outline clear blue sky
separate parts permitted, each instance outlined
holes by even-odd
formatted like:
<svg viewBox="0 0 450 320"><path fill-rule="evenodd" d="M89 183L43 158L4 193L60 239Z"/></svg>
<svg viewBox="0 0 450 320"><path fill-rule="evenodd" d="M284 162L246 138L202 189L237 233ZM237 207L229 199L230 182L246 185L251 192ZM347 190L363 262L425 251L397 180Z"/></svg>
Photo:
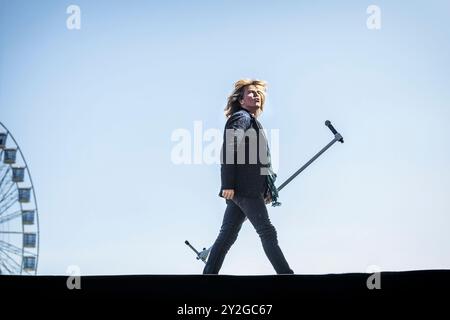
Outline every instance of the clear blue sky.
<svg viewBox="0 0 450 320"><path fill-rule="evenodd" d="M365 272L371 264L386 270L450 268L450 205L449 130L450 108L450 3L446 1L339 1L163 1L0 1L0 120L12 131L25 154L35 183L40 213L40 254L38 274L65 274L68 265L79 265L82 274L199 274L204 266L183 243L187 239L197 246L210 246L217 236L226 204L217 195L221 181L219 165L176 165L171 162L172 132L180 127L193 131L194 121L203 121L203 129L223 129L225 118L222 111L235 80L249 77L269 82L266 110L260 119L266 129L280 129L280 155L279 182L283 181L333 138L323 121L330 119L345 138L345 144L336 145L280 193L281 208L268 207L283 251L296 274ZM248 220L224 262L221 274L274 274L274 270L265 256L258 236ZM73 3L81 7L81 30L66 29L67 7ZM381 30L368 30L366 8L373 3L381 8Z"/></svg>

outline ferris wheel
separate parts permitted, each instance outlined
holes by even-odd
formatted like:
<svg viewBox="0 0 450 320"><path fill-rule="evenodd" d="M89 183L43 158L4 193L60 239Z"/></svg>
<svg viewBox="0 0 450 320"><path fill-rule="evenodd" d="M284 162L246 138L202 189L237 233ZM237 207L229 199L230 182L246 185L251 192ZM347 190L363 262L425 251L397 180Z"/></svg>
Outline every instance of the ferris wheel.
<svg viewBox="0 0 450 320"><path fill-rule="evenodd" d="M0 274L23 275L35 275L37 271L39 252L39 231L38 210L34 188L29 169L26 162L23 154L18 144L8 129L0 122Z"/></svg>

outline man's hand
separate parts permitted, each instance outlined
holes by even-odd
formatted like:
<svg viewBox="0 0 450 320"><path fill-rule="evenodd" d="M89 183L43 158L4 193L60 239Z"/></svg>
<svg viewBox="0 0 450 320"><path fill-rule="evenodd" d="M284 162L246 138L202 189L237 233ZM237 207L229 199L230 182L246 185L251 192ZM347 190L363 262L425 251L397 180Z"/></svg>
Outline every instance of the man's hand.
<svg viewBox="0 0 450 320"><path fill-rule="evenodd" d="M223 188L222 195L225 199L229 199L231 200L234 196L234 189L224 189Z"/></svg>
<svg viewBox="0 0 450 320"><path fill-rule="evenodd" d="M265 204L269 204L272 200L272 198L270 194L266 196L264 200L265 200Z"/></svg>

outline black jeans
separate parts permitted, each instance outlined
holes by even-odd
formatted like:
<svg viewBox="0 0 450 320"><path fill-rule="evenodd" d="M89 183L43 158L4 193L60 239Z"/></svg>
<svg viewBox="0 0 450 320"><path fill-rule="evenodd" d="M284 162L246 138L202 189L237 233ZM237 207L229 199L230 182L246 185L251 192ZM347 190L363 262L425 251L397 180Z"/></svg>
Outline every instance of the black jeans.
<svg viewBox="0 0 450 320"><path fill-rule="evenodd" d="M238 234L245 219L247 217L254 227L260 237L266 255L277 273L278 274L293 274L278 244L277 235L276 231L269 218L267 208L262 194L257 198L252 198L235 195L232 200L226 200L227 205L224 216L222 225L218 236L212 247L210 254L202 274L218 274L224 260L225 256L237 238Z"/></svg>

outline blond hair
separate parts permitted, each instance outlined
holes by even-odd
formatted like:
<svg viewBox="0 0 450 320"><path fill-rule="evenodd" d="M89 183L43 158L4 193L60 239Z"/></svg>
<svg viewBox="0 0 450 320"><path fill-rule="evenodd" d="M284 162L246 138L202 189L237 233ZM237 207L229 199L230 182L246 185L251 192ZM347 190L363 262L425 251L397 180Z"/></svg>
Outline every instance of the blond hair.
<svg viewBox="0 0 450 320"><path fill-rule="evenodd" d="M225 116L229 117L237 110L241 107L239 100L243 99L244 88L250 85L254 85L257 89L258 94L261 100L261 104L260 108L256 112L256 118L263 112L265 100L265 95L267 84L264 80L250 79L241 79L234 83L234 90L228 98L227 104L224 110Z"/></svg>

